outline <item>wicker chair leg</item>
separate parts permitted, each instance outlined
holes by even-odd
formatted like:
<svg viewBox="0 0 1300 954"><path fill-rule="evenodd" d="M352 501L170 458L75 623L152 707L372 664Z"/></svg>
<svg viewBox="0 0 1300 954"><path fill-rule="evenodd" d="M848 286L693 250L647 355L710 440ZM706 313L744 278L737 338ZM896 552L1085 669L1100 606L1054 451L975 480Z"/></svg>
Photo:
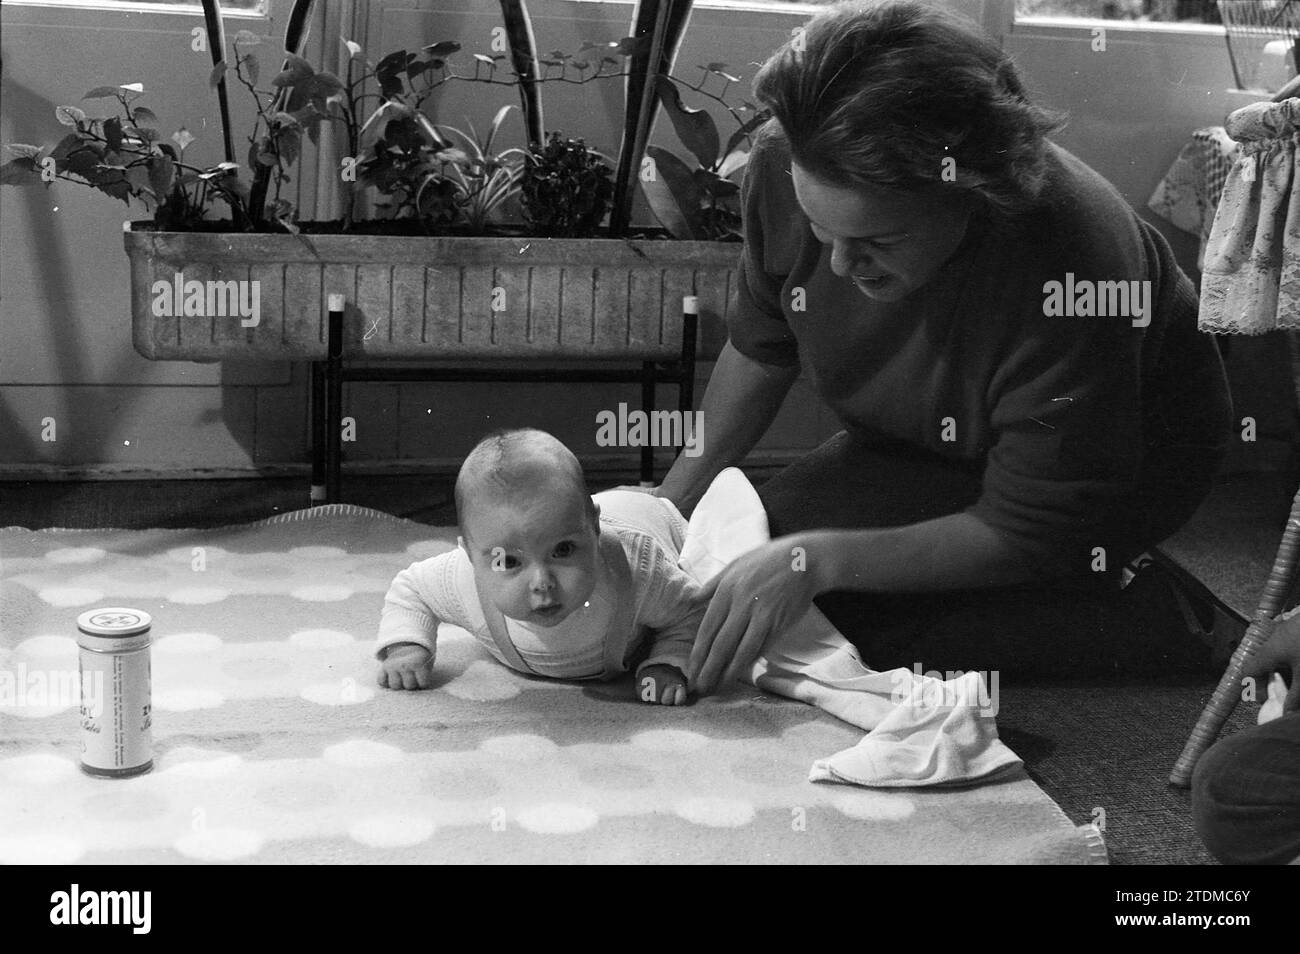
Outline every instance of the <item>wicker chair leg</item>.
<svg viewBox="0 0 1300 954"><path fill-rule="evenodd" d="M1298 552L1300 548L1300 493L1296 494L1271 573L1251 622L1210 700L1203 710L1170 775L1170 784L1184 788L1189 787L1194 767L1201 755L1213 744L1240 698L1242 672L1246 664L1267 641L1272 632L1275 618L1282 610L1283 604L1295 581Z"/></svg>

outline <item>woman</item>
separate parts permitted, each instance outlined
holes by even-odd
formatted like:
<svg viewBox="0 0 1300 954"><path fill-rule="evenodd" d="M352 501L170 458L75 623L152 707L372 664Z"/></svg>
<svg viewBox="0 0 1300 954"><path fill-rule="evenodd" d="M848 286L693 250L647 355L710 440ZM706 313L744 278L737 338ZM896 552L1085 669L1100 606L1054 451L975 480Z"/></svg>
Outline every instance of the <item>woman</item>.
<svg viewBox="0 0 1300 954"><path fill-rule="evenodd" d="M680 457L657 492L689 512L719 469L741 460L765 432L802 367L845 430L761 488L775 540L732 566L719 578L689 673L702 692L758 653L767 634L797 619L814 600L874 666L1068 673L1166 662L1172 647L1132 636L1115 621L1120 568L1185 522L1208 491L1228 441L1229 403L1215 343L1195 330L1196 293L1162 240L1097 173L1044 137L1059 124L1026 99L1017 71L995 43L941 7L891 0L837 5L822 12L763 66L754 91L775 117L757 135L742 189L745 235L739 304L701 408L708 439L700 457Z"/></svg>

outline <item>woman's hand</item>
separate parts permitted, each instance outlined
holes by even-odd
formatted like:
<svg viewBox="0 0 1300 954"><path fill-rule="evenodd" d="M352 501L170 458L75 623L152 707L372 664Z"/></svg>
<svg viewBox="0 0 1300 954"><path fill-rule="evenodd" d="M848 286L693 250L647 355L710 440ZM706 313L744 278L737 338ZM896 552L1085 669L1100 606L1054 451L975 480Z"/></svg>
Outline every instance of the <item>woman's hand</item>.
<svg viewBox="0 0 1300 954"><path fill-rule="evenodd" d="M710 599L688 664L687 675L693 690L701 695L710 692L722 681L746 670L757 659L770 635L797 623L810 608L814 597L829 588L828 555L824 551L812 556L812 534L798 534L776 539L748 553L730 564L703 589L703 596Z"/></svg>

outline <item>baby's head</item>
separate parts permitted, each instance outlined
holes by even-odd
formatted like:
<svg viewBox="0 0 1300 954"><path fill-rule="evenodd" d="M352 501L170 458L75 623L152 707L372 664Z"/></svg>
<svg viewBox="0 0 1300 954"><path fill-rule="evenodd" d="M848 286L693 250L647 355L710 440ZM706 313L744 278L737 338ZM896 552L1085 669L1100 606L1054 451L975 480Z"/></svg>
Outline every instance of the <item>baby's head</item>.
<svg viewBox="0 0 1300 954"><path fill-rule="evenodd" d="M483 439L462 463L454 490L462 546L469 556L482 591L505 616L544 626L555 626L588 601L597 580L599 527L598 509L586 491L583 475L576 457L553 436L533 428L497 432Z"/></svg>

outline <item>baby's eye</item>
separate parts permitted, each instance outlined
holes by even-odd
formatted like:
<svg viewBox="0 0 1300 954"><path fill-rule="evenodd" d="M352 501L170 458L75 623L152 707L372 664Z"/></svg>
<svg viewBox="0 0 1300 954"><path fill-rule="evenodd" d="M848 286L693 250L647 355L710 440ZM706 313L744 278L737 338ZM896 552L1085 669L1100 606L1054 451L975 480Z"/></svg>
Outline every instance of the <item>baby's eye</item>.
<svg viewBox="0 0 1300 954"><path fill-rule="evenodd" d="M557 545L553 551L556 558L564 559L573 556L577 550L577 545L571 541L564 541Z"/></svg>
<svg viewBox="0 0 1300 954"><path fill-rule="evenodd" d="M493 571L502 572L518 568L520 564L517 556L508 553L502 548L498 547L493 550L490 560L490 566Z"/></svg>

